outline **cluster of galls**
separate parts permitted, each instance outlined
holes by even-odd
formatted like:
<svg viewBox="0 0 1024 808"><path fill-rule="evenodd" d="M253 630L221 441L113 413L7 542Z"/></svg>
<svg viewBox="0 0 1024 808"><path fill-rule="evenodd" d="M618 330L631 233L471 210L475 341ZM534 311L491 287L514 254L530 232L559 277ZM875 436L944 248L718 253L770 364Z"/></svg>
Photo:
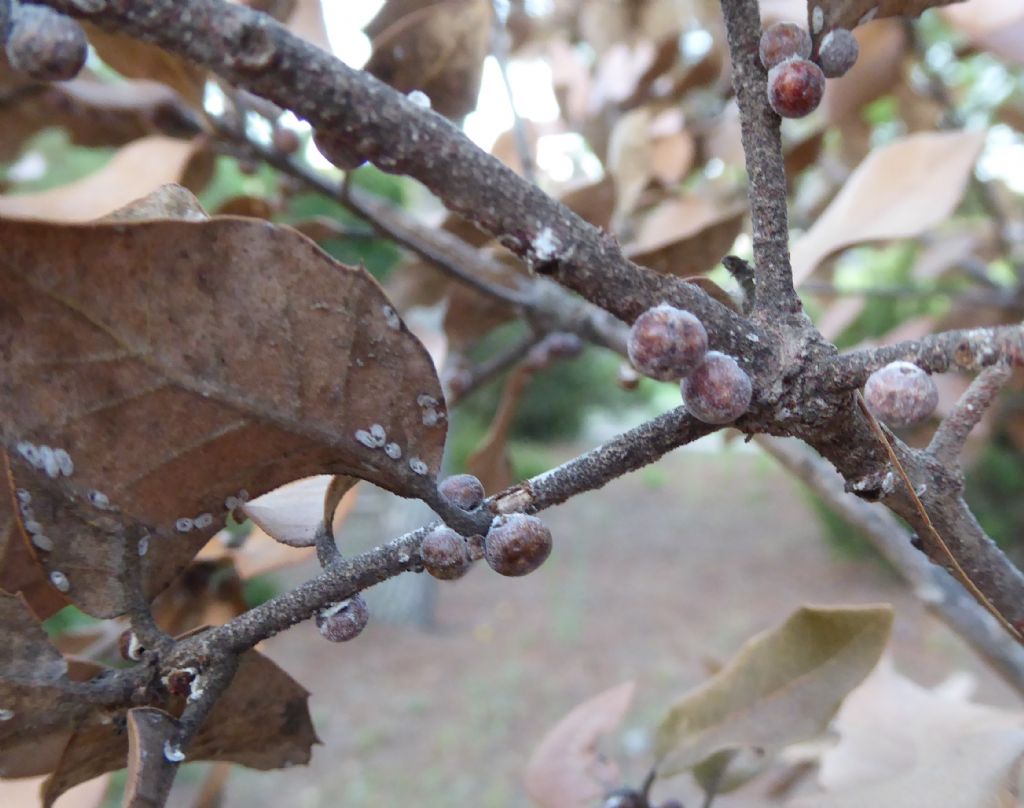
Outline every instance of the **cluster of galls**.
<svg viewBox="0 0 1024 808"><path fill-rule="evenodd" d="M709 424L726 424L736 420L748 410L752 396L752 384L748 375L731 356L715 351L709 351L707 332L699 319L691 313L663 303L641 314L632 326L628 344L629 356L636 369L649 377L664 381L680 380L685 409L696 419Z"/></svg>
<svg viewBox="0 0 1024 808"><path fill-rule="evenodd" d="M13 6L7 30L0 24L0 38L4 38L5 51L7 59L13 69L39 81L61 81L73 79L84 65L88 54L88 42L83 29L73 20L45 6L20 3Z"/></svg>
<svg viewBox="0 0 1024 808"><path fill-rule="evenodd" d="M845 74L855 63L859 53L858 41L849 30L839 28L832 30L822 38L817 53L812 56L813 44L810 35L795 23L784 22L773 25L762 34L759 45L759 52L762 64L769 71L767 88L769 103L780 116L788 118L799 118L810 114L819 104L824 92L826 78L838 78Z"/></svg>
<svg viewBox="0 0 1024 808"><path fill-rule="evenodd" d="M538 517L518 513L494 517L483 541L483 556L492 569L505 576L523 576L537 569L549 557L552 547L552 534ZM443 525L432 529L422 541L420 552L424 568L434 577L443 580L452 580L462 577L471 565L470 549L465 538L455 530ZM474 511L483 504L485 492L479 480L472 475L460 474L444 479L437 489L451 504L465 511Z"/></svg>

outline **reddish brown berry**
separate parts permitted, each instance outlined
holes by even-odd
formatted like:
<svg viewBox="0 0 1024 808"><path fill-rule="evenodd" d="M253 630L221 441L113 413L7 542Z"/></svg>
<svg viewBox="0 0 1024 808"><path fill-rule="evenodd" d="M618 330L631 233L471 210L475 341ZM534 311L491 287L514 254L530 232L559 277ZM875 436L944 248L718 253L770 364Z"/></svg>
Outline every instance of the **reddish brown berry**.
<svg viewBox="0 0 1024 808"><path fill-rule="evenodd" d="M938 403L938 391L932 377L911 362L898 361L889 364L871 374L865 385L864 396L868 408L876 417L892 427L904 427L916 424L928 418L934 411Z"/></svg>
<svg viewBox="0 0 1024 808"><path fill-rule="evenodd" d="M628 351L630 359L637 370L650 377L664 381L683 378L695 369L702 361L707 349L707 333L701 321L691 313L666 304L662 304L641 314L632 325L628 342Z"/></svg>
<svg viewBox="0 0 1024 808"><path fill-rule="evenodd" d="M87 38L81 27L73 20L45 6L20 4L12 16L6 47L7 58L14 69L40 81L62 81L74 78L84 65L88 52Z"/></svg>
<svg viewBox="0 0 1024 808"><path fill-rule="evenodd" d="M824 92L825 77L821 69L811 61L799 58L792 58L773 67L768 73L768 98L770 104L777 114L785 118L799 118L808 115L817 108Z"/></svg>
<svg viewBox="0 0 1024 808"><path fill-rule="evenodd" d="M752 396L752 384L749 377L732 357L716 351L709 351L702 365L681 383L681 388L686 409L692 416L703 422L713 424L723 424L733 422L748 410Z"/></svg>
<svg viewBox="0 0 1024 808"><path fill-rule="evenodd" d="M479 479L470 474L458 474L446 478L438 484L438 492L462 510L470 511L476 509L482 502L485 496L485 491Z"/></svg>
<svg viewBox="0 0 1024 808"><path fill-rule="evenodd" d="M284 154L291 155L298 151L301 145L301 141L298 134L295 131L282 126L276 126L273 131L272 140L273 145L276 150Z"/></svg>
<svg viewBox="0 0 1024 808"><path fill-rule="evenodd" d="M443 580L452 580L460 578L468 571L470 563L466 541L459 533L445 526L439 526L426 535L421 545L421 555L425 569L434 577Z"/></svg>
<svg viewBox="0 0 1024 808"><path fill-rule="evenodd" d="M859 44L854 35L848 29L838 28L826 34L819 47L817 62L821 68L826 78L837 78L846 74L854 66L859 54Z"/></svg>
<svg viewBox="0 0 1024 808"><path fill-rule="evenodd" d="M770 27L762 33L759 44L759 53L761 61L767 71L784 61L793 57L806 59L810 57L812 50L812 41L809 33L795 23L789 22L780 22Z"/></svg>
<svg viewBox="0 0 1024 808"><path fill-rule="evenodd" d="M537 569L549 557L552 547L552 537L550 532L541 520L535 517L520 513L496 516L485 538L484 548L486 561L499 574L516 577L525 575Z"/></svg>
<svg viewBox="0 0 1024 808"><path fill-rule="evenodd" d="M323 609L316 617L316 624L321 634L331 642L345 642L353 639L359 635L367 624L369 615L367 604L361 595L357 594L351 598Z"/></svg>

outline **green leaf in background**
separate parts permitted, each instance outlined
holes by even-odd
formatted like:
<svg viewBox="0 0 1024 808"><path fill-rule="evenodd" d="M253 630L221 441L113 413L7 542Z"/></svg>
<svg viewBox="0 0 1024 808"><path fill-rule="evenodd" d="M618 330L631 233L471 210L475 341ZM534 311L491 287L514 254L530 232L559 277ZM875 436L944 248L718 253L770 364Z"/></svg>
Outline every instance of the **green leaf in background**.
<svg viewBox="0 0 1024 808"><path fill-rule="evenodd" d="M698 780L722 790L723 778L731 788L740 785L743 779L724 772L736 753L751 749L766 762L776 749L815 736L825 729L846 695L875 667L889 639L894 614L888 605L867 606L802 607L779 626L749 640L720 672L676 702L658 727L655 746L657 776L668 777L708 763L699 773ZM757 768L746 766L751 777Z"/></svg>

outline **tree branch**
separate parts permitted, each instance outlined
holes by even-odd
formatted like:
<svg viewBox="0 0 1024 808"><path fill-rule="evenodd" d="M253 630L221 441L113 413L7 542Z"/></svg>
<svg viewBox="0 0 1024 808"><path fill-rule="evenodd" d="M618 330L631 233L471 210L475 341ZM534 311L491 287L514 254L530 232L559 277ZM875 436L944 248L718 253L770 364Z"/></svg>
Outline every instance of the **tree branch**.
<svg viewBox="0 0 1024 808"><path fill-rule="evenodd" d="M928 446L928 450L939 462L952 467L959 465L959 456L970 432L980 421L1000 391L1010 379L1012 372L1006 365L998 364L983 369L960 398L952 411L940 424Z"/></svg>
<svg viewBox="0 0 1024 808"><path fill-rule="evenodd" d="M372 162L381 170L416 178L441 199L445 205L490 233L539 272L552 278L627 322L663 301L691 311L703 320L714 346L761 365L773 361L766 339L752 345L746 338L755 329L740 316L682 279L661 275L627 261L615 239L591 225L483 151L440 115L422 108L374 77L353 68L296 36L268 16L225 0L151 0L143 4L97 0L44 0L46 4L70 16L87 19L100 26L149 42L208 68L233 83L290 110L345 143L353 154Z"/></svg>
<svg viewBox="0 0 1024 808"><path fill-rule="evenodd" d="M757 0L722 0L733 71L733 80L740 111L742 141L748 175L756 282L755 314L762 314L767 318L780 312L793 313L801 311L802 305L794 289L788 244L787 190L781 137L780 118L769 106L767 95L767 76L758 56L761 27L760 13Z"/></svg>
<svg viewBox="0 0 1024 808"><path fill-rule="evenodd" d="M953 368L974 372L1003 360L1014 367L1024 366L1024 325L1010 325L991 328L980 328L945 332L888 346L853 351L826 361L816 377L822 391L835 391L850 390L863 386L870 374L893 361L910 361L929 373L944 373Z"/></svg>
<svg viewBox="0 0 1024 808"><path fill-rule="evenodd" d="M422 570L419 548L423 539L438 523L432 523L359 555L338 561L311 580L248 611L225 624L179 642L164 664L174 666L205 654L241 653L263 640L307 619L329 604L349 598L361 591L404 572ZM504 513L516 511L536 513L586 491L596 490L620 476L648 465L671 450L718 429L696 421L679 408L622 434L590 452L489 498L483 507L491 512Z"/></svg>

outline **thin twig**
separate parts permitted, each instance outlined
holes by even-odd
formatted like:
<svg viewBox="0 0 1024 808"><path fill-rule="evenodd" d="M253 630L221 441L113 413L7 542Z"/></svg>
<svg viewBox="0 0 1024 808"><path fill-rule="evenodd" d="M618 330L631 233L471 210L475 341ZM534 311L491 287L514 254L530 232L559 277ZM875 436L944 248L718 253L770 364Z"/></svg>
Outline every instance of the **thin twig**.
<svg viewBox="0 0 1024 808"><path fill-rule="evenodd" d="M524 178L533 183L537 183L534 162L524 122L518 111L513 90L508 73L509 42L510 36L507 26L507 13L503 14L496 1L494 12L495 23L492 35L492 53L499 67L513 121L512 131Z"/></svg>
<svg viewBox="0 0 1024 808"><path fill-rule="evenodd" d="M851 390L862 386L871 373L894 361L910 361L930 373L943 373L953 368L974 372L1003 361L1012 366L1024 366L1024 325L1010 325L991 328L968 329L938 333L921 339L902 342L893 345L852 351L827 361L818 377L822 388L833 391Z"/></svg>
<svg viewBox="0 0 1024 808"><path fill-rule="evenodd" d="M450 387L446 392L446 399L450 407L456 406L484 386L520 361L536 345L542 341L543 336L535 332L531 331L509 346L478 364L465 369L465 375L459 375L460 371L456 369L451 377Z"/></svg>
<svg viewBox="0 0 1024 808"><path fill-rule="evenodd" d="M970 385L957 402L952 411L940 424L932 438L927 450L941 463L952 467L959 463L959 456L970 432L978 424L1001 390L1013 375L1011 369L1003 363L984 368Z"/></svg>
<svg viewBox="0 0 1024 808"><path fill-rule="evenodd" d="M760 12L757 0L722 0L733 70L733 82L740 110L742 140L748 174L757 294L753 311L764 312L770 320L771 313L795 313L801 311L801 304L794 288L788 243L787 184L785 174L779 117L769 106L766 93L767 77L758 55L758 44L761 33Z"/></svg>

